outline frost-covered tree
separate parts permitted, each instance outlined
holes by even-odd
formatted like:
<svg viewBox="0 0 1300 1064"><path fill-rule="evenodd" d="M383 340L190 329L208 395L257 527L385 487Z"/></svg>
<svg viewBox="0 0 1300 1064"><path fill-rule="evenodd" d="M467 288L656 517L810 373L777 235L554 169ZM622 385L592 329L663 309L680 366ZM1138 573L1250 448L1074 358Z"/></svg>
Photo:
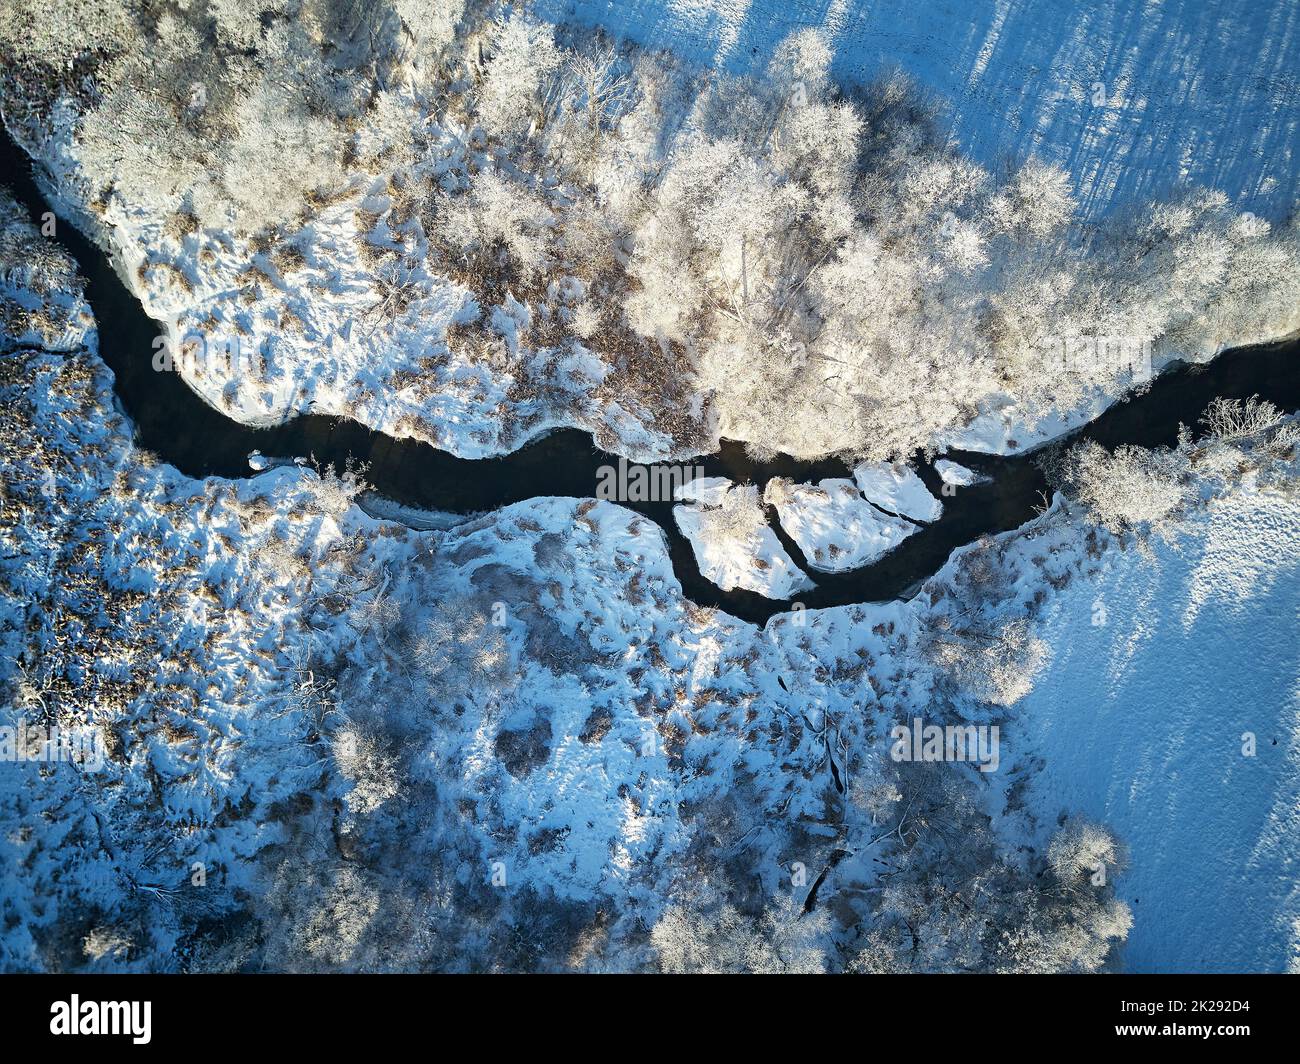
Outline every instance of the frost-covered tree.
<svg viewBox="0 0 1300 1064"><path fill-rule="evenodd" d="M1047 645L1037 637L1021 603L1007 567L1006 542L987 537L955 555L946 581L935 584L933 593L944 600L944 608L933 610L921 634L920 649L925 658L938 668L940 676L979 700L998 705L1012 705L1028 692L1047 658Z"/></svg>
<svg viewBox="0 0 1300 1064"><path fill-rule="evenodd" d="M1185 501L1185 490L1179 479L1178 463L1169 453L1122 445L1112 453L1092 441L1084 441L1065 456L1062 476L1067 489L1085 505L1098 522L1116 531L1131 529L1144 532L1158 532Z"/></svg>
<svg viewBox="0 0 1300 1064"><path fill-rule="evenodd" d="M492 623L491 608L471 597L457 596L434 604L425 614L411 619L412 634L406 645L406 658L414 681L438 708L446 709L459 699L470 697L485 701L498 691L508 676L510 661L502 628Z"/></svg>
<svg viewBox="0 0 1300 1064"><path fill-rule="evenodd" d="M458 24L464 15L466 6L465 0L393 0L393 11L401 21L403 30L410 43L416 59L435 54L453 41Z"/></svg>
<svg viewBox="0 0 1300 1064"><path fill-rule="evenodd" d="M346 796L349 811L359 814L371 813L401 792L398 759L375 728L350 722L332 736L332 748L339 771L352 785Z"/></svg>
<svg viewBox="0 0 1300 1064"><path fill-rule="evenodd" d="M895 839L886 861L890 871L847 970L862 972L1093 972L1107 964L1131 927L1131 913L1114 895L1114 877L1119 869L1116 842L1101 828L1075 820L1051 839L1046 854L1029 858L1006 852L969 781L947 765L918 763L900 766Z"/></svg>
<svg viewBox="0 0 1300 1064"><path fill-rule="evenodd" d="M480 174L467 194L450 199L440 217L441 231L447 244L460 255L460 263L453 263L472 285L493 274L531 281L548 266L549 230L554 224L552 214L544 199L535 192L510 181L498 172Z"/></svg>
<svg viewBox="0 0 1300 1064"><path fill-rule="evenodd" d="M753 485L741 485L730 487L700 507L701 541L722 546L731 554L742 557L753 555L757 551L760 537L768 525L757 487Z"/></svg>
<svg viewBox="0 0 1300 1064"><path fill-rule="evenodd" d="M555 42L551 27L515 12L498 22L489 32L477 111L479 120L490 135L516 143L530 135L544 119L551 76L562 63L562 55Z"/></svg>
<svg viewBox="0 0 1300 1064"><path fill-rule="evenodd" d="M1047 645L1034 635L1029 622L1023 618L994 621L954 622L946 615L941 615L927 634L923 647L928 659L941 669L962 688L978 699L997 705L1011 705L1028 693L1047 656Z"/></svg>
<svg viewBox="0 0 1300 1064"><path fill-rule="evenodd" d="M828 921L823 914L803 914L798 904L788 896L776 900L757 917L745 916L731 905L714 899L707 903L698 899L669 907L651 931L651 942L661 971L675 973L811 974L826 971Z"/></svg>
<svg viewBox="0 0 1300 1064"><path fill-rule="evenodd" d="M343 470L338 470L333 465L315 466L315 476L307 479L307 487L322 514L336 518L341 517L352 505L357 496L366 490L365 467L355 463L349 458Z"/></svg>
<svg viewBox="0 0 1300 1064"><path fill-rule="evenodd" d="M1279 456L1287 453L1300 442L1300 426L1286 420L1284 414L1273 404L1254 396L1244 401L1236 399L1216 398L1205 411L1200 420L1207 433L1215 439L1231 442L1257 441L1263 443L1270 452Z"/></svg>

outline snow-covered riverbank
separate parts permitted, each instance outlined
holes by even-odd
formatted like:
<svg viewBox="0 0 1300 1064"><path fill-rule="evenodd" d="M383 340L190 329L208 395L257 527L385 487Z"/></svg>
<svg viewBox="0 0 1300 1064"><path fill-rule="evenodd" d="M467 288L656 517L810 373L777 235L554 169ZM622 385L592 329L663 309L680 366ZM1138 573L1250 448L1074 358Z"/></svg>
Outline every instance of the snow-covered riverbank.
<svg viewBox="0 0 1300 1064"><path fill-rule="evenodd" d="M896 964L889 911L878 914L879 941L858 942L830 901L872 885L879 858L895 852L915 867L937 840L889 843L832 859L931 793L883 755L890 726L929 705L936 676L917 652L922 601L789 614L762 630L683 601L661 537L651 523L612 503L537 498L444 531L418 532L362 514L351 502L354 486L290 465L241 483L188 481L135 451L108 414L109 378L91 349L6 354L6 430L23 444L5 448L6 511L25 518L4 528L4 675L15 719L34 712L103 734L103 770L1 764L3 818L29 829L5 835L4 905L17 916L0 939L6 969L338 968L726 966L735 942L698 943L684 960L680 929L718 914L735 935L753 935L747 966L834 969L861 952L863 965ZM20 260L5 264L6 298L39 307ZM832 865L817 918L799 922L813 874ZM84 611L83 589L96 588L97 629L58 623ZM15 220L0 245L24 256L37 236ZM1109 922L1093 949L1051 963L1095 965L1108 949ZM997 965L1043 963L999 951Z"/></svg>
<svg viewBox="0 0 1300 1064"><path fill-rule="evenodd" d="M1016 451L1065 430L1142 382L1104 354L1056 367L1049 355L1061 338L1120 338L1146 347L1153 367L1291 333L1298 327L1295 234L1283 224L1294 203L1293 155L1297 111L1284 60L1296 46L1291 19L1251 12L1236 30L1269 41L1262 54L1212 48L1224 20L1177 3L1149 21L1118 0L1084 18L1035 0L956 20L937 4L771 10L749 4L669 4L681 57L584 53L560 27L469 18L453 37L459 5L446 0L429 39L394 61L391 87L361 108L365 55L346 76L318 68L310 44L278 25L249 47L233 11L218 18L219 55L246 65L249 48L305 49L301 74L338 114L299 113L255 70L239 108L202 79L171 139L160 124L130 125L151 108L170 108L169 86L128 59L94 66L98 95L85 93L16 29L3 99L6 125L51 173L57 203L110 251L167 342L159 352L208 403L247 424L270 425L305 411L346 417L471 458L508 452L552 427L589 429L601 445L642 461L709 452L722 436L806 458L850 448L891 459L925 446ZM843 98L828 74L885 70L891 46L898 65L934 93L969 157L951 152L901 81ZM576 6L562 15L611 23L634 40L656 35L662 4ZM774 244L780 231L811 242L793 266L746 255L745 247ZM302 158L293 168L244 111L278 107L278 129ZM851 168L864 129L894 145L865 177ZM600 101L584 127L601 135L578 150L570 117ZM1252 139L1239 150L1194 151L1204 137ZM1169 43L1192 33L1203 50L1177 60ZM775 112L766 133L725 116ZM807 303L796 315L765 300L778 290ZM775 62L760 81L736 81L733 71ZM752 141L753 173L726 147ZM736 303L741 310L695 320L700 308ZM728 201L768 205L730 220ZM824 35L777 41L804 25L820 25ZM1021 84L1028 72L1055 85L1035 94ZM1236 160L1236 170L1197 170L1209 158ZM749 103L716 109L707 102L740 93ZM152 163L137 158L151 138L164 138ZM993 170L1009 149L1020 170ZM723 61L707 82L696 68ZM53 33L46 50L72 47Z"/></svg>

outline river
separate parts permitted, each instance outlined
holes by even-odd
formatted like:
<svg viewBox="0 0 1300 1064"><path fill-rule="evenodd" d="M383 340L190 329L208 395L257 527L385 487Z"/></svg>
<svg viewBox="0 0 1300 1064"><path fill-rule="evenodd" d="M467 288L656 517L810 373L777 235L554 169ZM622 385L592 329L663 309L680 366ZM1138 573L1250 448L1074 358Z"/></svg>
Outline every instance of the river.
<svg viewBox="0 0 1300 1064"><path fill-rule="evenodd" d="M208 405L176 373L153 370L154 341L163 331L128 290L104 252L66 221L60 220L56 239L78 264L98 326L99 352L114 374L117 400L134 425L135 442L190 477L248 477L248 455L256 449L268 456L306 456L342 468L348 457L367 465L366 479L376 493L407 506L463 514L481 513L539 496L594 497L601 467L616 464L619 458L596 447L589 433L574 429L555 430L510 454L489 459L464 459L417 441L390 437L342 417L301 415L275 427L255 428L240 424ZM772 526L792 557L818 585L798 598L808 609L899 598L942 567L952 550L985 534L1010 530L1031 519L1047 485L1032 455L1004 456L951 452L946 456L989 478L943 499L944 514L873 564L848 573L826 574L808 568L802 553L773 517ZM1171 365L1142 394L1117 404L1075 433L1108 446L1173 444L1181 424L1195 425L1206 405L1217 396L1244 398L1257 394L1288 411L1300 408L1300 339L1227 351L1206 365ZM790 606L743 590L724 591L701 575L689 542L677 531L670 502L622 503L652 520L664 531L675 572L688 599L759 624ZM740 444L724 440L719 452L692 460L705 474L761 485L778 475L802 482L852 475L848 465L836 459L805 461L783 456L755 463ZM0 178L38 222L51 208L32 178L28 157L6 133L0 146ZM942 483L931 467L919 460L915 464L928 489L938 496Z"/></svg>

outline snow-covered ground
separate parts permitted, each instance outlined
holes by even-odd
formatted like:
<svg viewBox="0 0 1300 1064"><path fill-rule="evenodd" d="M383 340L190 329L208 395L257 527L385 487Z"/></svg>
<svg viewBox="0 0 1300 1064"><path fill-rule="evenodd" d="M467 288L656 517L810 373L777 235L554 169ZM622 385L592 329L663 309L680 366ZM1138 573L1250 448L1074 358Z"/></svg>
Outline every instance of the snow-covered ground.
<svg viewBox="0 0 1300 1064"><path fill-rule="evenodd" d="M853 472L855 482L868 500L883 509L918 521L929 522L937 520L942 515L942 503L931 495L915 471L908 465L901 463L864 463L856 466Z"/></svg>
<svg viewBox="0 0 1300 1064"><path fill-rule="evenodd" d="M7 969L491 969L671 967L674 912L730 929L739 907L765 947L694 966L1096 969L1127 926L1112 885L1135 917L1124 961L1131 970L1300 967L1300 715L1296 604L1300 597L1300 517L1292 477L1261 485L1250 475L1203 511L1193 508L1144 549L1098 531L1061 502L1023 528L961 548L912 600L783 613L761 629L683 599L661 532L614 503L541 497L464 521L355 497L355 487L290 464L241 482L188 480L132 446L70 267L0 202L1 428L0 670L6 722L37 713L104 736L105 769L0 763L0 967ZM1033 150L1065 164L1094 218L1185 177L1219 185L1271 217L1293 198L1295 6L1218 13L1221 5L1114 3L1087 11L1039 0L968 12L944 3L804 3L789 9L687 0L622 5L546 2L543 14L580 17L741 70L803 20L830 28L841 73L869 73L890 56L956 105L948 117L959 140L980 159ZM104 222L136 291L180 332L197 323L283 344L262 390L194 377L208 399L251 421L317 405L473 454L517 444L500 426L530 413L525 435L562 414L508 394L504 375L449 355L421 364L460 306L453 286L419 268L401 278L395 345L365 332L381 278L361 261L388 226L327 205L279 257L206 231L167 232L146 206L111 202ZM777 487L771 502L807 556L828 569L887 551L916 527L942 509L908 468L861 466L851 481ZM812 586L764 522L757 488L716 478L689 484L673 513L709 579L783 599ZM921 718L1000 726L1006 748L997 772L901 765L887 754L892 725ZM634 414L592 392L607 367L581 351L547 369L572 405L561 413L634 449L662 446ZM1043 863L1063 813L1108 824L1129 854L1099 892L1077 865ZM1104 906L1086 950L1018 938L1023 911L1069 894ZM506 343L530 314L510 296L494 312ZM812 953L779 949L795 929L818 938ZM1199 466L1235 470L1241 454L1220 448ZM1069 891L1035 893L1043 875L1074 875ZM972 483L972 471L938 461L945 483ZM416 371L429 371L431 395L405 395ZM998 838L975 846L987 810Z"/></svg>
<svg viewBox="0 0 1300 1064"><path fill-rule="evenodd" d="M918 528L911 522L882 512L865 500L853 481L842 479L826 479L817 484L795 484L778 478L768 482L764 501L776 508L782 525L798 545L811 567L828 572L848 571L871 563L895 547Z"/></svg>
<svg viewBox="0 0 1300 1064"><path fill-rule="evenodd" d="M998 454L1014 454L1037 447L1084 425L1103 413L1116 397L1096 390L1089 398L1069 410L1055 411L1042 418L1034 418L1032 425L1024 419L1014 402L1004 397L991 402L965 426L942 435L942 447Z"/></svg>
<svg viewBox="0 0 1300 1064"><path fill-rule="evenodd" d="M814 586L812 581L799 569L766 521L756 485L736 485L722 477L698 478L677 491L677 498L685 504L674 507L674 518L682 534L690 543L702 574L725 591L738 588L759 593L773 599L788 599Z"/></svg>
<svg viewBox="0 0 1300 1064"><path fill-rule="evenodd" d="M4 666L18 716L42 706L61 721L101 728L110 756L101 773L0 764L0 816L29 828L5 834L3 967L119 969L652 967L678 955L669 934L683 912L716 913L719 894L765 913L757 952L691 964L790 967L789 934L817 939L798 966L840 966L832 940L869 969L969 964L941 913L919 960L884 937L861 943L851 929L865 920L887 932L912 895L876 894L878 870L891 863L921 891L977 855L904 830L915 802L937 799L885 755L892 725L940 712L1001 723L1010 758L979 788L1001 834L997 872L1030 882L1061 811L1112 821L1131 858L1114 879L1135 914L1133 967L1177 966L1206 934L1225 968L1282 967L1290 963L1294 838L1296 531L1295 497L1250 491L1220 504L1178 552L1157 544L1159 565L1096 540L1058 507L1019 531L959 550L914 600L782 614L762 630L683 600L661 534L644 518L609 502L537 498L447 529L422 531L359 511L345 488L291 464L240 483L190 481L134 452L122 422L108 413L110 377L88 348L7 353L7 422L33 435L5 452L7 505L2 577L7 609L38 623L4 628ZM975 608L983 641L999 618L1029 617L1056 649L1037 689L976 649L949 678L927 647L934 631L960 635ZM724 482L691 482L681 507L722 509L737 494L741 530L758 498ZM19 263L6 262L4 298L32 313L47 304ZM77 616L85 587L98 588L103 629L55 628L41 618ZM1000 717L966 688L984 666L1013 704ZM85 305L54 290L47 315L62 343ZM1073 963L1049 944L996 961L1014 967ZM815 919L797 915L819 871L826 872ZM1191 676L1185 691L1166 682L1168 657ZM1098 962L1125 921L1108 916L1103 928ZM1257 733L1257 758L1237 758L1242 731ZM194 913L224 916L199 934ZM23 336L31 321L8 310ZM957 772L946 787L975 786Z"/></svg>
<svg viewBox="0 0 1300 1064"><path fill-rule="evenodd" d="M394 295L392 271L376 268L375 257L403 248L403 236L373 219L394 203L390 188L378 181L364 198L327 205L272 255L241 235L197 227L184 232L167 223L162 203L111 201L98 213L87 212L71 192L83 181L71 139L75 121L67 108L59 108L40 148L56 180L44 188L51 201L112 253L125 285L159 323L154 367L178 372L211 406L248 425L275 424L302 412L346 416L393 435L413 437L469 458L507 452L550 428L574 423L595 432L613 424L632 455L658 453L663 443L613 401L599 407L583 394L602 379L605 369L596 357L571 356L546 367L554 407L546 411L510 395L516 376L500 364L493 373L447 344L448 328L476 312L467 291L422 265L402 263L398 295ZM511 336L528 320L528 309L510 299L515 318L497 309L493 319ZM448 155L464 151L463 129L438 130ZM518 356L517 341L502 345ZM415 239L428 251L423 233Z"/></svg>
<svg viewBox="0 0 1300 1064"><path fill-rule="evenodd" d="M0 969L168 968L184 924L173 905L177 891L192 889L189 901L218 911L234 893L255 888L257 856L288 838L303 796L323 786L319 726L303 685L313 626L332 623L307 604L342 572L340 510L332 510L314 473L290 465L248 481L191 481L132 446L128 426L112 405L111 375L97 356L94 323L66 259L46 245L4 194L0 195L0 302L7 330L25 344L0 343L3 378L3 493L0 498L0 727L36 724L94 735L104 757L97 768L65 762L42 765L0 758L0 901L6 924L0 939ZM24 328L26 314L55 328Z"/></svg>
<svg viewBox="0 0 1300 1064"><path fill-rule="evenodd" d="M1076 583L1051 599L1039 634L1053 647L1051 663L1016 710L1021 729L1011 744L1022 758L1041 758L1042 767L1028 789L1027 802L1047 826L1063 811L1081 811L1111 826L1129 850L1127 865L1119 879L1119 893L1134 909L1134 926L1123 956L1128 971L1282 971L1300 968L1300 621L1300 505L1295 498L1243 489L1188 526L1175 545L1156 544L1151 552L1107 552L1107 563L1095 580Z"/></svg>

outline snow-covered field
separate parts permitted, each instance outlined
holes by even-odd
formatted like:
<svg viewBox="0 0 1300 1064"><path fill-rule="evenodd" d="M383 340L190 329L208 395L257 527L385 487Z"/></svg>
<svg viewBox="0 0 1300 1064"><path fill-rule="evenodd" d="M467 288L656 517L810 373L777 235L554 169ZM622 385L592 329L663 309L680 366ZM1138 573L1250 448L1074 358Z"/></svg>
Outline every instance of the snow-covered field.
<svg viewBox="0 0 1300 1064"><path fill-rule="evenodd" d="M1300 193L1300 6L1290 2L1238 3L1231 0L1108 0L1082 4L1069 0L995 0L981 5L950 0L603 0L538 0L537 12L555 21L571 18L694 58L698 63L743 71L759 67L791 29L824 27L834 47L834 72L847 79L869 80L888 68L899 68L934 94L961 149L989 168L1033 153L1065 167L1084 210L1093 219L1138 202L1161 197L1180 181L1224 190L1238 208L1278 222L1291 212Z"/></svg>
<svg viewBox="0 0 1300 1064"><path fill-rule="evenodd" d="M1052 647L1052 661L1016 710L1022 729L1011 744L1022 757L1043 759L1026 801L1047 825L1062 811L1082 811L1112 827L1129 850L1118 892L1134 909L1134 926L1123 954L1129 971L1285 971L1300 968L1300 558L1300 505L1297 498L1243 491L1215 506L1171 546L1156 544L1150 557L1138 551L1112 553L1096 580L1075 584L1052 598L1039 633Z"/></svg>

